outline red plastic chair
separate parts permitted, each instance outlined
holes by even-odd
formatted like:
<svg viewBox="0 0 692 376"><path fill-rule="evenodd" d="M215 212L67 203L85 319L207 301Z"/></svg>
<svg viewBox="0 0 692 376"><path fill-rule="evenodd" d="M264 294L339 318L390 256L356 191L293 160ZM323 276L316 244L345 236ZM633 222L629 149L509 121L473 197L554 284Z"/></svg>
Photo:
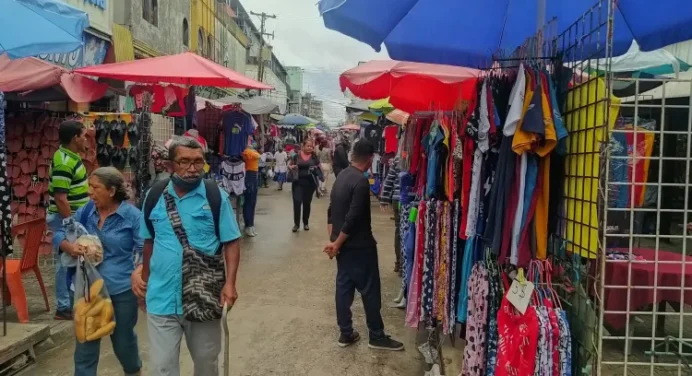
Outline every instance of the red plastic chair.
<svg viewBox="0 0 692 376"><path fill-rule="evenodd" d="M29 317L27 300L23 282L23 275L33 271L38 281L41 291L43 295L47 311L51 311L46 290L38 264L39 249L41 244L41 240L46 229L46 222L45 218L39 218L15 225L12 229L13 237L24 231L25 241L21 259L10 259L6 260L7 289L5 297L5 304L10 302L16 309L18 318L21 323L25 323L29 322Z"/></svg>

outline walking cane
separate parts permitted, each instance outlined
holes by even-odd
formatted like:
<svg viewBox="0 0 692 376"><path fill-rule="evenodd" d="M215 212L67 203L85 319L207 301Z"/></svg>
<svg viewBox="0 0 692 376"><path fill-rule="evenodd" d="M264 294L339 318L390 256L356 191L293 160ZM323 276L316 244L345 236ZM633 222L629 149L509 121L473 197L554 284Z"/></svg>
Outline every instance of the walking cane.
<svg viewBox="0 0 692 376"><path fill-rule="evenodd" d="M227 320L227 316L230 309L228 306L228 303L224 303L222 314L222 318L221 318L224 334L224 359L223 364L224 372L224 376L230 376L229 361L229 347L230 341L228 324Z"/></svg>

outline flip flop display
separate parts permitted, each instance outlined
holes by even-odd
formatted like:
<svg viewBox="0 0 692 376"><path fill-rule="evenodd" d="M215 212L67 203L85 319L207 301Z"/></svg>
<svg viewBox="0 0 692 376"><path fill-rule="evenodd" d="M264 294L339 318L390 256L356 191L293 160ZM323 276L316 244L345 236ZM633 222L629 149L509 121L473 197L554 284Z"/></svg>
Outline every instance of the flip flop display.
<svg viewBox="0 0 692 376"><path fill-rule="evenodd" d="M123 121L112 120L111 123L110 136L112 144L117 147L123 147L124 143L126 131L126 123Z"/></svg>

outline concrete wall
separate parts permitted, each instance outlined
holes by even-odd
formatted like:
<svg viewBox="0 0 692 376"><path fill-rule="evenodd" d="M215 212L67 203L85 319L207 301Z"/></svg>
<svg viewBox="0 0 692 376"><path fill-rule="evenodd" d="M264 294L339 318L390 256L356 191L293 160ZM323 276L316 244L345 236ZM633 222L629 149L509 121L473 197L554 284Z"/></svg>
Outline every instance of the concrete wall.
<svg viewBox="0 0 692 376"><path fill-rule="evenodd" d="M242 73L246 71L247 49L233 34L231 31L227 30L227 48L226 50L229 58L229 62L228 67L238 72Z"/></svg>
<svg viewBox="0 0 692 376"><path fill-rule="evenodd" d="M274 87L274 90L268 91L269 90L262 91L262 96L277 104L281 113L286 113L287 109L287 103L288 99L286 93L287 89L286 84L275 75L271 69L265 69L263 82ZM258 65L247 65L245 71L245 75L252 78L257 79L258 71Z"/></svg>
<svg viewBox="0 0 692 376"><path fill-rule="evenodd" d="M131 26L131 30L134 38L144 43L158 51L164 54L173 54L180 53L188 49L183 45L183 19L186 18L190 27L190 41L194 41L196 33L190 18L190 0L159 0L158 17L158 26L154 26L142 18L142 6L143 0L131 0L130 20L121 23ZM129 1L122 1L125 4Z"/></svg>

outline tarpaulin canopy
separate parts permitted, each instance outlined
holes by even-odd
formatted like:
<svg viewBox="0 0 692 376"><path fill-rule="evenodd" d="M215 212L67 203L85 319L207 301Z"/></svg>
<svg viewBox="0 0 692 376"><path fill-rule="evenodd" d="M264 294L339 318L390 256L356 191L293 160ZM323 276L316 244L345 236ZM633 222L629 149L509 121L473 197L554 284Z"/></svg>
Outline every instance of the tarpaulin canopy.
<svg viewBox="0 0 692 376"><path fill-rule="evenodd" d="M490 67L493 54L499 49L510 52L536 32L540 1L533 0L320 0L319 7L326 27L368 44L378 51L385 45L391 58L401 60L479 67ZM642 50L649 51L692 38L692 2L685 0L650 1L644 0L618 0L614 19L613 54L619 55L627 51L633 39L637 40ZM545 21L557 18L557 32L565 30L592 8L597 0L573 0L569 1L545 1ZM606 12L609 1L604 1L592 20L589 15L580 22L581 28L598 28L608 22Z"/></svg>
<svg viewBox="0 0 692 376"><path fill-rule="evenodd" d="M7 54L11 59L33 56L46 53L66 53L82 47L83 32L89 25L88 15L83 11L67 5L60 1L52 0L0 0L0 55Z"/></svg>
<svg viewBox="0 0 692 376"><path fill-rule="evenodd" d="M394 107L410 113L423 110L433 109L453 109L458 100L474 93L475 82L480 72L476 69L435 64L404 62L393 60L377 60L362 64L341 74L340 83L342 91L349 90L357 97L365 99L379 99L389 97L389 102Z"/></svg>
<svg viewBox="0 0 692 376"><path fill-rule="evenodd" d="M253 115L261 115L277 113L279 110L279 106L275 103L263 97L254 97L247 99L234 96L229 96L222 98L213 100L200 97L196 97L197 110L201 110L207 107L208 104L218 108L224 109L223 108L237 103L241 105L243 111Z"/></svg>
<svg viewBox="0 0 692 376"><path fill-rule="evenodd" d="M84 75L144 83L169 83L186 85L224 87L247 89L253 89L270 90L272 87L215 63L205 58L190 52L178 54L125 62L93 66L81 68L74 72Z"/></svg>
<svg viewBox="0 0 692 376"><path fill-rule="evenodd" d="M107 84L100 83L89 78L71 73L63 68L33 57L11 60L6 56L0 56L0 91L20 93L58 87L72 100L79 103L85 103L97 100L104 96L108 88Z"/></svg>

